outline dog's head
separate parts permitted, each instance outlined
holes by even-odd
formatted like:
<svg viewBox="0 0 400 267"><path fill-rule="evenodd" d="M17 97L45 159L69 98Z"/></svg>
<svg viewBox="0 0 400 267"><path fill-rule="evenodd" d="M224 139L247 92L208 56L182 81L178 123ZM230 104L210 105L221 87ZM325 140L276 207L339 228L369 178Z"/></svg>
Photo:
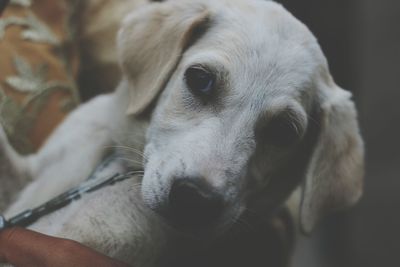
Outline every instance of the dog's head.
<svg viewBox="0 0 400 267"><path fill-rule="evenodd" d="M267 213L282 204L297 187L301 186L303 195L300 207L300 218L303 229L308 232L320 217L332 210L345 207L357 201L362 191L363 159L363 144L359 133L355 110L350 94L337 86L331 78L326 60L316 40L307 28L279 5L273 2L260 0L210 1L177 0L152 4L131 14L125 19L118 38L120 61L124 76L123 84L129 94L129 106L126 111L131 118L152 114L146 135L145 156L145 173L142 185L143 198L148 206L162 215L181 230L196 233L223 231L239 218L244 211Z"/></svg>

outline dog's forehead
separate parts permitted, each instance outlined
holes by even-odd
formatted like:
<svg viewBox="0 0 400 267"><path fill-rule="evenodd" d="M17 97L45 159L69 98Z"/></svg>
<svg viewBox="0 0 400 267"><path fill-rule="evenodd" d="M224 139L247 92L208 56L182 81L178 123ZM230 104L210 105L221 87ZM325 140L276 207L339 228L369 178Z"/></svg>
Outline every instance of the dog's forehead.
<svg viewBox="0 0 400 267"><path fill-rule="evenodd" d="M230 89L237 98L249 103L250 99L257 100L258 106L266 106L268 101L275 103L281 101L275 99L293 98L300 101L304 95L309 95L311 80L320 65L324 63L324 58L315 38L305 25L299 21L280 5L270 1L247 1L235 0L220 9L214 10L213 22L209 30L197 47L197 53L193 53L193 57L201 61L215 63L223 66L229 74Z"/></svg>

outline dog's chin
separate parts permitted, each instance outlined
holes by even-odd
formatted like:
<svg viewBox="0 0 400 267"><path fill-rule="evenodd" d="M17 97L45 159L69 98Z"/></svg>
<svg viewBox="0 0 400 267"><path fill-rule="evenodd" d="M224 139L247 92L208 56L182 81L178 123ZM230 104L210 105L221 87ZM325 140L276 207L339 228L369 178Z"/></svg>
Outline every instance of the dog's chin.
<svg viewBox="0 0 400 267"><path fill-rule="evenodd" d="M184 226L172 221L166 220L167 224L177 233L180 235L188 238L200 240L213 239L217 233L217 227L213 226L193 227L185 225L186 226Z"/></svg>
<svg viewBox="0 0 400 267"><path fill-rule="evenodd" d="M198 226L194 226L182 225L173 221L164 218L165 223L176 233L183 237L192 239L197 240L211 240L216 239L221 236L225 233L228 232L232 224L226 223L217 223L213 225Z"/></svg>
<svg viewBox="0 0 400 267"><path fill-rule="evenodd" d="M208 223L204 224L200 223L196 224L183 224L172 219L164 213L153 209L154 212L162 219L165 224L169 226L171 230L180 235L187 238L198 240L213 240L217 239L230 231L231 229L236 223L241 214L239 213L233 215L230 213L224 214L220 219L213 223Z"/></svg>

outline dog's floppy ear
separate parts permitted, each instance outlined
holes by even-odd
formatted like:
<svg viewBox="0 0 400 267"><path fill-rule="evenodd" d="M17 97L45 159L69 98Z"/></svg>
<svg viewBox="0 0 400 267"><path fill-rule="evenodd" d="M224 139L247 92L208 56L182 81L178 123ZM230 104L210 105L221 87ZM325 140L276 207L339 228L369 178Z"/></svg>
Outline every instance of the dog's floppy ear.
<svg viewBox="0 0 400 267"><path fill-rule="evenodd" d="M144 111L153 101L159 94L161 90L166 84L178 64L183 53L206 28L209 20L209 13L206 6L190 1L177 1L177 3L170 1L163 3L154 3L134 12L125 19L122 27L118 35L118 45L120 62L124 75L130 86L130 100L127 112L130 115L137 115Z"/></svg>
<svg viewBox="0 0 400 267"><path fill-rule="evenodd" d="M309 233L319 219L331 212L354 204L361 197L364 171L363 165L364 163L364 151L363 142L360 135L355 106L351 99L351 93L339 88L328 74L325 81L320 80L317 83L319 98L318 111L319 135L312 155L309 164L303 186L303 192L300 210L300 222L303 232Z"/></svg>

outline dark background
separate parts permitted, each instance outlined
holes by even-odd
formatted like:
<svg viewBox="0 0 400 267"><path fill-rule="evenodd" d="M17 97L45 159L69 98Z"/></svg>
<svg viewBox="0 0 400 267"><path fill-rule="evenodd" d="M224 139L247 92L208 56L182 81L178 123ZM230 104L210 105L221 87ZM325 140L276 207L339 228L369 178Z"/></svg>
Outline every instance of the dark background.
<svg viewBox="0 0 400 267"><path fill-rule="evenodd" d="M361 202L352 210L329 219L319 227L311 239L300 240L298 250L294 260L294 267L400 267L400 97L400 0L338 0L334 1L308 0L280 0L280 2L311 29L318 38L323 49L329 60L332 73L339 85L353 92L358 108L363 137L366 143L367 156L365 193Z"/></svg>

